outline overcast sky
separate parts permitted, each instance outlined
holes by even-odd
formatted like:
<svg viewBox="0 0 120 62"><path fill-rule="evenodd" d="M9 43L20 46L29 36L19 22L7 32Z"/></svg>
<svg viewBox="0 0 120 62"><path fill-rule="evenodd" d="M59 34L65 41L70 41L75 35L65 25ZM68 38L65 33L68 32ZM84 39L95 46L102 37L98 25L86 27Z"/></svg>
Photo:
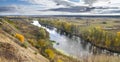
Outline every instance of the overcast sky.
<svg viewBox="0 0 120 62"><path fill-rule="evenodd" d="M0 0L0 15L83 15L92 14L90 15L97 14L120 14L120 0ZM91 7L95 7L96 8L91 8ZM101 7L103 8L100 8Z"/></svg>

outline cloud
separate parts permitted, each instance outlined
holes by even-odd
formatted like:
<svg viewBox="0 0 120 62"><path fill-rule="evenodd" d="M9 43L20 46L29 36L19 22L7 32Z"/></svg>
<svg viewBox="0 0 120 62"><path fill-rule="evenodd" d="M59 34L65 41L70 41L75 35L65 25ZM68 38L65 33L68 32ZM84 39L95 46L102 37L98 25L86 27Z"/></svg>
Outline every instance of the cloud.
<svg viewBox="0 0 120 62"><path fill-rule="evenodd" d="M91 8L87 6L72 6L74 7L62 8L58 8L46 10L47 11L54 11L67 12L72 12L76 13L81 12L89 12L93 9L95 8L93 7Z"/></svg>
<svg viewBox="0 0 120 62"><path fill-rule="evenodd" d="M92 4L94 5L92 6L96 6L107 7L120 7L120 0L98 0Z"/></svg>
<svg viewBox="0 0 120 62"><path fill-rule="evenodd" d="M0 12L16 12L18 8L17 8L14 6L0 6Z"/></svg>
<svg viewBox="0 0 120 62"><path fill-rule="evenodd" d="M74 3L67 0L52 0L56 3L58 4L56 5L60 5L69 6L74 6L75 4Z"/></svg>
<svg viewBox="0 0 120 62"><path fill-rule="evenodd" d="M84 0L84 3L87 4L91 5L97 1L98 0Z"/></svg>
<svg viewBox="0 0 120 62"><path fill-rule="evenodd" d="M57 7L57 5L55 4L58 4L51 0L23 0L21 1L26 1L32 4L33 5L39 5L45 8L50 8Z"/></svg>
<svg viewBox="0 0 120 62"><path fill-rule="evenodd" d="M20 13L19 14L23 13L23 14L28 11L29 13L29 11L33 11L33 8L29 8L32 6L28 7L30 6L20 5L9 5L5 6L0 6L0 14L3 13L1 14L6 13L18 13L16 14ZM26 9L27 9L27 10L26 11Z"/></svg>
<svg viewBox="0 0 120 62"><path fill-rule="evenodd" d="M10 14L19 15L17 14L22 15L79 15L84 14L82 15L87 14L103 14L120 13L119 9L120 3L119 5L120 1L118 0L116 0L118 2L113 2L114 0L79 0L81 1L76 0L79 2L75 2L70 0L17 0L20 1L30 3L29 5L22 4L6 5L5 6L3 5L0 6L0 15L3 14L8 14L6 15ZM90 7L87 5L91 2L94 7ZM8 0L6 0L7 3ZM2 1L4 0L0 0Z"/></svg>
<svg viewBox="0 0 120 62"><path fill-rule="evenodd" d="M75 2L68 0L21 0L23 1L27 1L32 4L42 5L43 6L49 8L57 8L64 7L77 6L86 5L82 3L84 2L80 1L82 2Z"/></svg>

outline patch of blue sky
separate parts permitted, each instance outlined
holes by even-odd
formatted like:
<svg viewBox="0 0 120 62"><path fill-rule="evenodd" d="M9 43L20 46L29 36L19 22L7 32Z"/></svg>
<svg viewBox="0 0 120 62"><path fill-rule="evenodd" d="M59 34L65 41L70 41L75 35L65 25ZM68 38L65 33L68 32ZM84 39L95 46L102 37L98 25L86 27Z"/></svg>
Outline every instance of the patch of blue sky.
<svg viewBox="0 0 120 62"><path fill-rule="evenodd" d="M0 0L0 4L1 6L4 5L13 5L11 4L20 5L30 5L30 3L26 1L16 0Z"/></svg>
<svg viewBox="0 0 120 62"><path fill-rule="evenodd" d="M80 2L80 0L70 0L68 1L76 2Z"/></svg>

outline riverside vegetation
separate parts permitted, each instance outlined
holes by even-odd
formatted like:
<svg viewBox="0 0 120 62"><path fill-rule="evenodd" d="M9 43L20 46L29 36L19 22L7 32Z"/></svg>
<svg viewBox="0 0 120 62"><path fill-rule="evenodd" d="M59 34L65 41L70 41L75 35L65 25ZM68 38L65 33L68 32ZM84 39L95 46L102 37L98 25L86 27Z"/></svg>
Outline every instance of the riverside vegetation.
<svg viewBox="0 0 120 62"><path fill-rule="evenodd" d="M74 58L67 56L59 52L53 48L53 44L49 38L49 33L44 29L40 27L35 26L31 24L32 22L32 20L26 19L22 18L24 19L17 19L11 18L13 19L6 17L5 18L1 18L0 20L1 26L1 30L7 33L18 40L20 42L16 42L19 44L23 47L27 49L30 48L31 48L36 51L33 53L36 55L40 54L47 58L47 60L48 58L50 62L79 62L81 61ZM40 60L38 61L36 62L43 62ZM34 62L33 60L32 62Z"/></svg>
<svg viewBox="0 0 120 62"><path fill-rule="evenodd" d="M54 20L50 19L45 19L43 18L38 21L42 24L42 25L56 27L58 29L71 35L74 35L82 37L84 40L88 41L98 47L102 48L115 52L120 52L120 36L119 25L120 27L119 22L120 24L119 20L115 19L109 20L111 19L93 19L87 20L89 19L84 20L86 19L82 20L75 21L71 21L64 19L65 20L57 19Z"/></svg>
<svg viewBox="0 0 120 62"><path fill-rule="evenodd" d="M8 36L9 38L10 36L11 42L7 42L11 44L12 43L18 45L22 46L21 47L17 47L17 49L14 49L15 52L18 48L23 54L24 55L20 55L21 54L17 55L17 54L14 56L12 57L15 57L15 59L12 60L7 57L5 57L9 55L3 56L0 54L0 61L3 62L27 62L27 61L25 57L28 57L29 62L120 62L119 57L115 56L97 55L93 56L95 55L89 57L85 59L82 59L82 58L78 60L78 59L68 56L65 55L58 51L53 48L53 44L50 39L49 37L49 33L44 29L40 27L35 26L31 24L33 19L34 18L17 17L19 18L11 17L5 17L0 19L0 32L3 32L1 33L0 34L0 38L4 40L1 40L0 41L6 40ZM85 20L71 21L66 20L68 19L61 18L63 19L55 18L51 18L53 19L47 18L39 18L39 22L43 25L55 27L59 30L61 30L67 34L79 36L88 41L96 45L97 46L105 48L116 51L119 51L119 40L120 34L118 29L116 30L110 30L105 27L115 28L113 27L116 25L118 25L115 27L119 27L119 21L102 21L98 19L92 20L94 19L89 20L89 22ZM9 49L5 54L11 54L11 50ZM39 55L41 55L48 59L45 59L40 57ZM1 47L2 46L4 45L6 47L3 43L3 45L0 43L0 49ZM22 56L24 56L25 55L24 59L20 57ZM112 23L111 22L115 22L115 25ZM4 35L5 39L4 39L2 35ZM33 50L31 54L30 51L32 50ZM14 60L16 59L17 56L18 60ZM26 61L22 61L23 59L26 60ZM2 58L5 60L1 60ZM0 50L0 51L1 53L2 50ZM14 40L11 39L13 38ZM31 57L28 56L33 56ZM3 49L4 51L4 47ZM3 53L5 51L2 52ZM10 55L9 57L11 57ZM110 23L110 26L109 24ZM114 40L116 41L113 41ZM13 43L14 42L16 43ZM9 51L10 50L10 53Z"/></svg>

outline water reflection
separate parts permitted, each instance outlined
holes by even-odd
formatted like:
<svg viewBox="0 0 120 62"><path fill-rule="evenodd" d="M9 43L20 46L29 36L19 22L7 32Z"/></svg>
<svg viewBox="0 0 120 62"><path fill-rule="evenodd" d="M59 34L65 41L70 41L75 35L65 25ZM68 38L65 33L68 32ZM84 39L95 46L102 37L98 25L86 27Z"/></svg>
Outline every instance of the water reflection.
<svg viewBox="0 0 120 62"><path fill-rule="evenodd" d="M81 57L82 56L86 56L90 54L89 49L90 44L88 44L88 43L83 41L82 39L81 41L81 38L74 36L69 35L64 32L56 30L55 28L51 30L52 29L46 28L47 30L50 34L50 39L56 41L56 43L59 43L59 45L55 44L52 46L57 49L62 50L66 53L72 56Z"/></svg>
<svg viewBox="0 0 120 62"><path fill-rule="evenodd" d="M45 27L40 25L38 21L33 21L33 23L32 24L37 26L40 27L44 28L49 32L50 36L50 40L56 41L57 44L54 44L53 47L57 49L61 50L65 53L70 54L68 55L74 56L78 58L82 57L85 56L83 57L93 54L111 54L109 51L98 48L97 48L94 46L93 46L89 43L85 41L79 37L75 36L72 36L66 33L56 29L56 28L51 27L47 26ZM114 54L113 52L112 54Z"/></svg>

